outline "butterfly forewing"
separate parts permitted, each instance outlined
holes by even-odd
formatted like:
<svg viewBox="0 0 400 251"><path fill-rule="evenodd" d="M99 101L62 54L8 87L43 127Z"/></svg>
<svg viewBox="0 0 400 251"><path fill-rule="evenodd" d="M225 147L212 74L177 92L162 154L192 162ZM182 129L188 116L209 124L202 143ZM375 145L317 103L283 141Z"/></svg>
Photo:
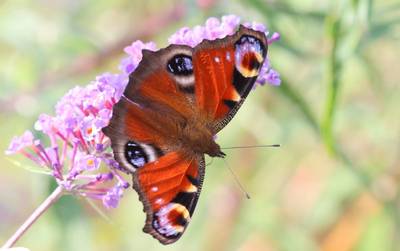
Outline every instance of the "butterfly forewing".
<svg viewBox="0 0 400 251"><path fill-rule="evenodd" d="M255 31L241 26L238 32L231 36L228 36L222 39L212 41L206 40L194 48L193 56L195 79L196 100L198 104L212 119L215 132L221 130L233 117L253 87L267 54L267 40L264 33Z"/></svg>

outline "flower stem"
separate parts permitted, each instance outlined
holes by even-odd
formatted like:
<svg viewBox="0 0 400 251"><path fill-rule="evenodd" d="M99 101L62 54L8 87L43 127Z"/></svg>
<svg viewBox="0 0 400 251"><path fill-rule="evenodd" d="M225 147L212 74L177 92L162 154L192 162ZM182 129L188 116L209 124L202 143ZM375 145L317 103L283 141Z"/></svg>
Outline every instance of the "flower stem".
<svg viewBox="0 0 400 251"><path fill-rule="evenodd" d="M36 221L44 212L60 198L63 194L63 188L59 185L42 204L32 213L29 217L18 229L7 241L2 247L1 249L6 248L11 248L19 239Z"/></svg>

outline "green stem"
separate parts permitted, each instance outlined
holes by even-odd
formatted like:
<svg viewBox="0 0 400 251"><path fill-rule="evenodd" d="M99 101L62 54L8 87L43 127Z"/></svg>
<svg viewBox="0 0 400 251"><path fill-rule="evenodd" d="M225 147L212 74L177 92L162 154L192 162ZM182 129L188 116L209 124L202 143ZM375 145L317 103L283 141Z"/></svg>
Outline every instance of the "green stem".
<svg viewBox="0 0 400 251"><path fill-rule="evenodd" d="M340 19L336 17L331 17L328 21L329 36L331 40L331 48L328 60L327 85L327 95L324 114L321 126L321 131L323 139L329 153L334 154L335 150L335 141L333 131L334 116L337 104L337 96L340 83L340 70L341 66L337 53L338 46L340 39L339 30L340 32Z"/></svg>

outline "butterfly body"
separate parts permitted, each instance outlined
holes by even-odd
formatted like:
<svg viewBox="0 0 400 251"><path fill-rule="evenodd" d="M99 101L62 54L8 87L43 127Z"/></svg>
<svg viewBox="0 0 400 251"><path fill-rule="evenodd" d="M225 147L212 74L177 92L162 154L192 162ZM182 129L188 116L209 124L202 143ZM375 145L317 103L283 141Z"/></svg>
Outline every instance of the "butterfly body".
<svg viewBox="0 0 400 251"><path fill-rule="evenodd" d="M226 156L215 141L215 136L234 116L253 86L267 53L267 41L264 33L241 27L234 35L212 41L205 40L194 48L182 45L172 45L155 52L144 50L142 60L138 67L130 76L129 82L120 101L113 107L113 114L109 126L103 129L104 133L110 137L115 158L123 169L133 176L133 187L138 193L147 215L144 231L150 233L162 243L167 244L174 242L182 236L191 218L200 193L205 171L204 164L204 154L214 157Z"/></svg>

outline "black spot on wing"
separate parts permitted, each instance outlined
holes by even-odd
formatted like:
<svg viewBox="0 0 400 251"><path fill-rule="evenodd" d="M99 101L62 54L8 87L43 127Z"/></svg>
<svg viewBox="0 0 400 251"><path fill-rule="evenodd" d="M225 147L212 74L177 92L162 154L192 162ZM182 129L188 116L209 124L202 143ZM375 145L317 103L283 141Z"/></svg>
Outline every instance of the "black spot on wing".
<svg viewBox="0 0 400 251"><path fill-rule="evenodd" d="M191 176L190 175L186 175L186 176L189 180L194 186L199 187L200 183L198 179Z"/></svg>
<svg viewBox="0 0 400 251"><path fill-rule="evenodd" d="M187 218L186 220L182 214L181 214L176 217L178 218L176 218L174 223L177 225L180 225L184 227L188 224Z"/></svg>
<svg viewBox="0 0 400 251"><path fill-rule="evenodd" d="M247 69L250 70L259 69L261 66L260 62L257 59L254 55L252 55L249 60L246 66Z"/></svg>
<svg viewBox="0 0 400 251"><path fill-rule="evenodd" d="M234 70L233 77L233 84L236 90L239 94L242 97L248 96L247 95L253 86L257 78L257 76L248 78L244 76L235 68Z"/></svg>
<svg viewBox="0 0 400 251"><path fill-rule="evenodd" d="M232 109L239 103L237 102L232 100L228 100L224 99L223 102L223 103L231 109Z"/></svg>
<svg viewBox="0 0 400 251"><path fill-rule="evenodd" d="M176 196L172 201L173 203L177 203L180 204L185 207L189 211L190 215L191 217L194 209L192 206L193 202L195 198L196 194L195 192L179 192Z"/></svg>

